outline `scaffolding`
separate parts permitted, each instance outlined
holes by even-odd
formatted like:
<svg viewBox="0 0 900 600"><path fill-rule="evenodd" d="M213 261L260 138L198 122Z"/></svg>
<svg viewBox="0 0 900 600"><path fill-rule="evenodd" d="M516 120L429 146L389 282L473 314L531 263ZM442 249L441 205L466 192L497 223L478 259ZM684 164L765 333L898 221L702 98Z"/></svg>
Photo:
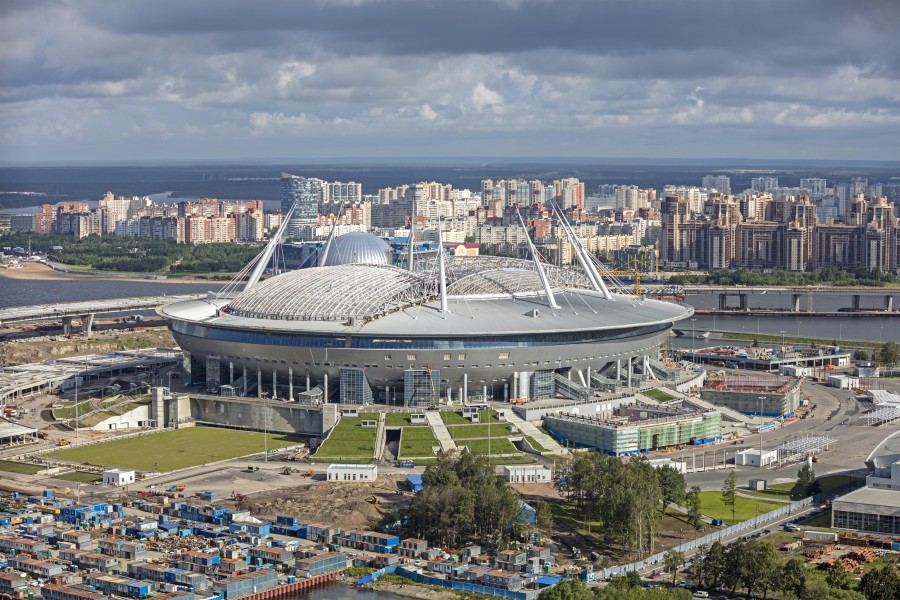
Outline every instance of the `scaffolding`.
<svg viewBox="0 0 900 600"><path fill-rule="evenodd" d="M554 398L557 390L555 372L551 370L537 370L530 376L530 398L535 399L547 399Z"/></svg>
<svg viewBox="0 0 900 600"><path fill-rule="evenodd" d="M877 426L892 423L900 419L900 405L883 405L865 413L856 419L856 425Z"/></svg>
<svg viewBox="0 0 900 600"><path fill-rule="evenodd" d="M826 436L819 436L810 434L806 434L783 443L775 448L778 454L778 461L782 463L789 462L795 462L819 454L824 451L831 449L834 445L836 440Z"/></svg>
<svg viewBox="0 0 900 600"><path fill-rule="evenodd" d="M367 379L365 369L356 367L342 367L340 370L340 404L359 405L368 405L374 402L372 391Z"/></svg>
<svg viewBox="0 0 900 600"><path fill-rule="evenodd" d="M404 371L404 405L408 407L425 408L436 406L439 400L440 380L440 369L409 369Z"/></svg>

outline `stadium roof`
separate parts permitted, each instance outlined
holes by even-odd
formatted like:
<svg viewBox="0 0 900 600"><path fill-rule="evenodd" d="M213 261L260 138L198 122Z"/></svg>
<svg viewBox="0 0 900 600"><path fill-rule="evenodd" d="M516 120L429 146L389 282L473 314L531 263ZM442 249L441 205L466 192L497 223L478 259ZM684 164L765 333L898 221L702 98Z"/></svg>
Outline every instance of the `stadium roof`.
<svg viewBox="0 0 900 600"><path fill-rule="evenodd" d="M364 232L351 232L336 237L331 241L331 245L324 263L318 266L334 266L348 264L361 264L384 265L390 264L389 256L390 248L384 240L370 233Z"/></svg>

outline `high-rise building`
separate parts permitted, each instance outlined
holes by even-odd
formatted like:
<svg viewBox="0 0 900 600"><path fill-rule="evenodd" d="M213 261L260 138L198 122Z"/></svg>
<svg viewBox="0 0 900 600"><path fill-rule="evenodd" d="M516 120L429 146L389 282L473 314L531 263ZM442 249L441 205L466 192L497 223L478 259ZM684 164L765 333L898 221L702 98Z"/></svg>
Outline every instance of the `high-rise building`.
<svg viewBox="0 0 900 600"><path fill-rule="evenodd" d="M756 177L751 179L751 190L755 192L769 192L779 187L778 177Z"/></svg>
<svg viewBox="0 0 900 600"><path fill-rule="evenodd" d="M824 196L827 192L827 184L826 179L820 178L801 178L799 187L805 189L810 196L814 198L818 198Z"/></svg>
<svg viewBox="0 0 900 600"><path fill-rule="evenodd" d="M281 208L285 215L292 206L296 207L288 223L286 230L286 237L300 239L313 239L319 212L319 206L323 199L325 182L319 179L302 177L285 173L281 174L282 191Z"/></svg>
<svg viewBox="0 0 900 600"><path fill-rule="evenodd" d="M723 175L707 175L702 178L702 187L709 190L712 189L722 194L731 195L731 188L730 177Z"/></svg>

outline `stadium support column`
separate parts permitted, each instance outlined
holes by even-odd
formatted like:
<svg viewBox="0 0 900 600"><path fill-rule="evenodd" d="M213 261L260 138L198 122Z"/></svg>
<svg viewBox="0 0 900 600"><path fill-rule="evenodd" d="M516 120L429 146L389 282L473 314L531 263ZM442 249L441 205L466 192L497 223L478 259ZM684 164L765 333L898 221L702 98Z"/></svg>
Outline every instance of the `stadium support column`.
<svg viewBox="0 0 900 600"><path fill-rule="evenodd" d="M504 393L503 391L504 402L509 402L509 382L505 380L504 385Z"/></svg>
<svg viewBox="0 0 900 600"><path fill-rule="evenodd" d="M247 397L246 396L248 392L248 376L247 369L246 365L243 365L243 396Z"/></svg>
<svg viewBox="0 0 900 600"><path fill-rule="evenodd" d="M632 366L633 368L632 361L632 357L629 356L627 366L627 387L632 387Z"/></svg>
<svg viewBox="0 0 900 600"><path fill-rule="evenodd" d="M587 365L586 370L586 377L588 386L590 389L591 377L591 367Z"/></svg>
<svg viewBox="0 0 900 600"><path fill-rule="evenodd" d="M468 401L468 377L466 373L464 373L463 376L462 402L464 403Z"/></svg>
<svg viewBox="0 0 900 600"><path fill-rule="evenodd" d="M233 362L229 361L229 385L233 385L234 381L234 367Z"/></svg>
<svg viewBox="0 0 900 600"><path fill-rule="evenodd" d="M62 317L63 335L67 336L71 334L73 317L69 316L64 316L66 317Z"/></svg>
<svg viewBox="0 0 900 600"><path fill-rule="evenodd" d="M262 397L262 375L261 368L257 366L257 397L260 398Z"/></svg>
<svg viewBox="0 0 900 600"><path fill-rule="evenodd" d="M329 390L328 383L328 373L324 371L323 375L323 379L324 393L323 403L327 403L328 401L328 394Z"/></svg>
<svg viewBox="0 0 900 600"><path fill-rule="evenodd" d="M884 307L885 305L885 311L889 312L893 311L893 296L889 294L885 296L884 300L885 302Z"/></svg>
<svg viewBox="0 0 900 600"><path fill-rule="evenodd" d="M307 396L310 392L310 388L311 390L310 383L310 373L308 369L306 371L306 390Z"/></svg>
<svg viewBox="0 0 900 600"><path fill-rule="evenodd" d="M529 382L530 376L529 378L530 373L527 371L519 372L519 398L526 399L530 398L529 388L530 390Z"/></svg>
<svg viewBox="0 0 900 600"><path fill-rule="evenodd" d="M293 401L293 370L289 366L288 373L288 400Z"/></svg>
<svg viewBox="0 0 900 600"><path fill-rule="evenodd" d="M616 380L617 382L621 381L621 359L617 359L616 362Z"/></svg>
<svg viewBox="0 0 900 600"><path fill-rule="evenodd" d="M277 395L277 369L273 369L272 378L272 392L271 396L274 400L275 399Z"/></svg>
<svg viewBox="0 0 900 600"><path fill-rule="evenodd" d="M585 379L584 375L581 370L577 369L573 369L576 373L577 374L581 384L585 387L588 387L587 381Z"/></svg>
<svg viewBox="0 0 900 600"><path fill-rule="evenodd" d="M656 380L658 379L653 371L651 367L649 355L643 355L643 370L645 375L652 379Z"/></svg>
<svg viewBox="0 0 900 600"><path fill-rule="evenodd" d="M512 379L512 398L519 398L518 389L518 372L513 372Z"/></svg>

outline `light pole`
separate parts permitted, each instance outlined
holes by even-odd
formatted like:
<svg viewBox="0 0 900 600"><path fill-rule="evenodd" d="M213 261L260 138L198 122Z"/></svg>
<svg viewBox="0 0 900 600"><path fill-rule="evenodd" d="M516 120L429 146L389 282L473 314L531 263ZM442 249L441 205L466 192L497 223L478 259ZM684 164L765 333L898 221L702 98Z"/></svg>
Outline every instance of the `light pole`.
<svg viewBox="0 0 900 600"><path fill-rule="evenodd" d="M762 469L763 463L763 431L762 424L763 418L762 407L762 403L765 398L764 396L758 396L758 405L759 414L761 421L759 431L759 446L760 466Z"/></svg>
<svg viewBox="0 0 900 600"><path fill-rule="evenodd" d="M785 357L785 352L784 348L785 344L785 336L786 330L781 330L780 332L782 336L782 350L781 348L782 354L782 359L786 358Z"/></svg>
<svg viewBox="0 0 900 600"><path fill-rule="evenodd" d="M267 438L267 424L268 418L267 403L267 399L264 394L263 399L264 421L264 462L267 463L268 461Z"/></svg>
<svg viewBox="0 0 900 600"><path fill-rule="evenodd" d="M843 340L842 335L842 329L843 323L839 323L839 339L842 343Z"/></svg>
<svg viewBox="0 0 900 600"><path fill-rule="evenodd" d="M691 318L692 326L692 362L696 361L695 360L695 347L696 333L695 324L696 318Z"/></svg>
<svg viewBox="0 0 900 600"><path fill-rule="evenodd" d="M800 335L800 327L802 323L802 321L798 321L797 326L797 336L799 339Z"/></svg>
<svg viewBox="0 0 900 600"><path fill-rule="evenodd" d="M78 424L78 372L75 375L75 392L74 396L75 406L75 435L77 439L79 433Z"/></svg>

